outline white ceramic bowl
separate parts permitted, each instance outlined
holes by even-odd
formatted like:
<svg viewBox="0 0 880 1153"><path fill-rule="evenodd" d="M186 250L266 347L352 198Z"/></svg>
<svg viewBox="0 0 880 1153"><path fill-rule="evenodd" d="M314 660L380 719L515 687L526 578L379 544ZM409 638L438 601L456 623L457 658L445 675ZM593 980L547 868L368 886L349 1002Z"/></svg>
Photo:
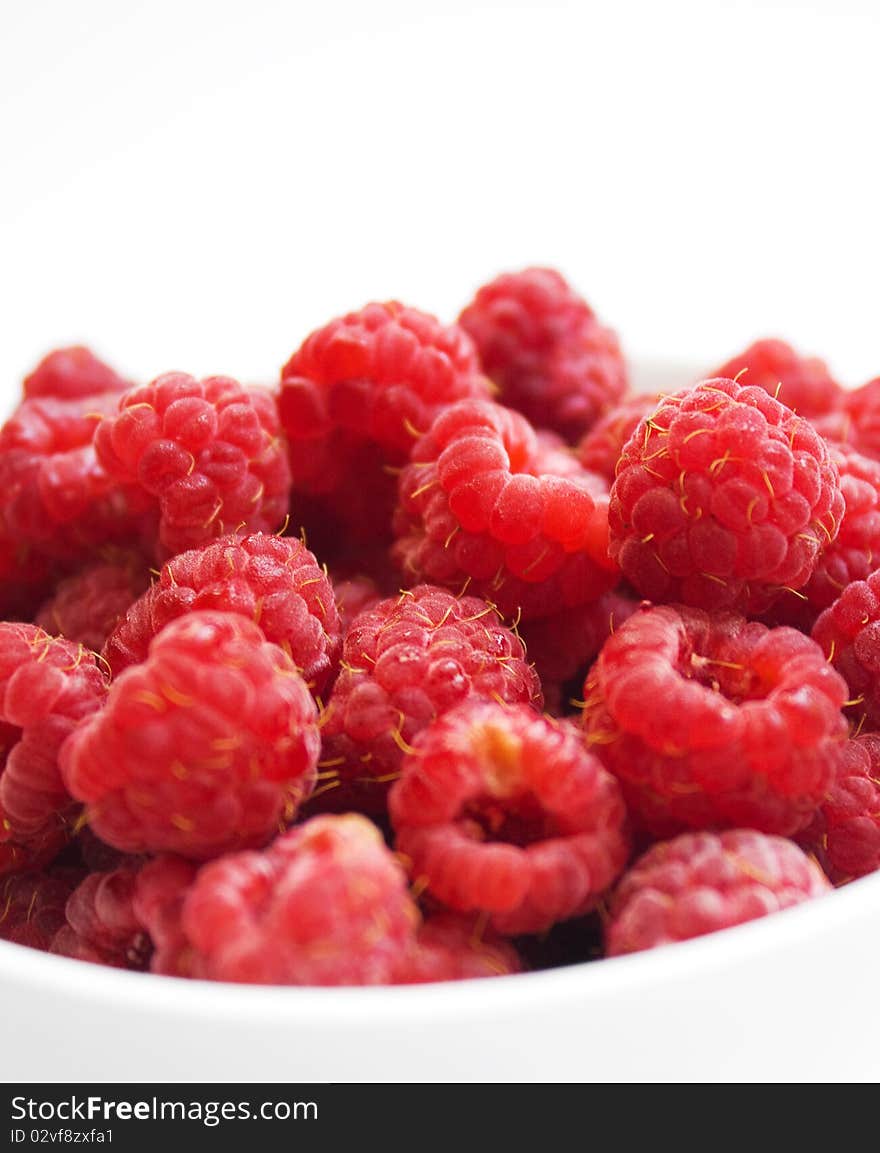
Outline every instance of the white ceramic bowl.
<svg viewBox="0 0 880 1153"><path fill-rule="evenodd" d="M507 978L402 988L324 989L241 987L132 974L59 958L0 942L0 1020L13 1044L0 1046L0 1074L5 1080L182 1081L717 1081L876 1081L880 1075L880 1050L876 1043L877 958L880 954L880 873L794 909L714 935L638 955ZM646 365L636 375L644 389L680 387L697 375L691 366Z"/></svg>

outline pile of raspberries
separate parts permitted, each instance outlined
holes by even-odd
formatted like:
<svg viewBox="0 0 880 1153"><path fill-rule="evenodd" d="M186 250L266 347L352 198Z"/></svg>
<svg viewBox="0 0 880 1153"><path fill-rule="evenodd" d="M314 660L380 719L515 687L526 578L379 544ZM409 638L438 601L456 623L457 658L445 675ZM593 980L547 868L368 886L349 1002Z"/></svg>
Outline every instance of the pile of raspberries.
<svg viewBox="0 0 880 1153"><path fill-rule="evenodd" d="M82 346L50 352L24 380L19 402L0 435L0 938L91 963L189 978L292 985L404 984L485 977L620 955L703 935L816 897L880 867L880 380L844 390L824 365L777 340L761 340L699 381L671 379L663 395L632 395L618 338L555 270L532 267L485 284L452 325L397 302L370 304L311 333L287 361L274 388L171 372L145 384L124 379Z"/></svg>

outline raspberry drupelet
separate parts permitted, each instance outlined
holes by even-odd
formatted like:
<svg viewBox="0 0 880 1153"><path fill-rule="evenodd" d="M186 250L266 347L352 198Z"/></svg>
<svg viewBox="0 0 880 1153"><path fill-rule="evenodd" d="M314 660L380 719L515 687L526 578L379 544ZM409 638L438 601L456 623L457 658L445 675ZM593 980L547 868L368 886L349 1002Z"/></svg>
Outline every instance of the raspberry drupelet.
<svg viewBox="0 0 880 1153"><path fill-rule="evenodd" d="M299 802L312 789L320 744L315 703L291 659L277 646L267 642L258 626L238 614L198 611L171 622L153 641L146 661L127 670L112 682L105 709L74 732L62 751L62 774L71 793L86 805L86 816L97 836L125 852L175 852L201 861L233 849L262 845L295 814Z"/></svg>
<svg viewBox="0 0 880 1153"><path fill-rule="evenodd" d="M484 370L499 390L499 401L525 415L536 427L549 428L574 443L605 409L621 400L627 385L627 372L616 333L600 324L593 311L555 269L535 267L518 272L503 274L479 289L473 301L460 313L459 324L471 335L478 349Z"/></svg>
<svg viewBox="0 0 880 1153"><path fill-rule="evenodd" d="M624 447L642 419L648 416L656 409L662 398L656 395L638 395L623 401L597 420L577 445L576 456L583 467L604 477L610 485L615 479L617 467Z"/></svg>
<svg viewBox="0 0 880 1153"><path fill-rule="evenodd" d="M653 846L629 868L612 896L606 927L606 955L621 955L689 939L765 916L827 893L832 887L819 866L790 840L746 829L735 829L716 834L708 832L689 833Z"/></svg>
<svg viewBox="0 0 880 1153"><path fill-rule="evenodd" d="M635 590L653 601L677 601L707 609L728 608L755 614L769 607L785 588L800 589L810 578L825 547L835 539L845 507L838 471L825 443L812 427L760 388L742 386L730 380L714 379L663 400L651 416L642 421L624 448L612 488L609 512L610 552Z"/></svg>
<svg viewBox="0 0 880 1153"><path fill-rule="evenodd" d="M51 943L51 952L74 959L85 960L117 968L140 970L146 969L152 950L150 939L134 910L134 897L139 865L131 864L106 872L94 872L85 877L70 895L66 903L64 924L57 931Z"/></svg>
<svg viewBox="0 0 880 1153"><path fill-rule="evenodd" d="M404 752L417 733L438 716L464 701L480 698L542 706L539 677L528 662L522 640L503 624L493 607L476 597L460 597L426 584L380 602L357 616L345 639L340 671L324 714L321 767L327 772L320 804L363 808L372 812L383 810L390 782L398 772Z"/></svg>
<svg viewBox="0 0 880 1153"><path fill-rule="evenodd" d="M625 805L617 782L586 747L576 726L541 716L526 707L474 701L445 714L417 736L388 799L397 848L407 862L413 883L454 911L485 913L495 931L509 935L544 931L555 923L588 913L621 872L629 855Z"/></svg>
<svg viewBox="0 0 880 1153"><path fill-rule="evenodd" d="M821 648L830 663L844 679L849 688L847 709L854 718L865 716L871 728L880 726L880 570L875 570L864 580L851 582L833 603L820 614L813 627L811 635Z"/></svg>
<svg viewBox="0 0 880 1153"><path fill-rule="evenodd" d="M80 722L101 708L107 695L107 682L93 655L80 646L48 635L35 625L2 622L0 626L0 874L38 867L50 861L70 837L78 806L64 785L59 769L61 746Z"/></svg>
<svg viewBox="0 0 880 1153"><path fill-rule="evenodd" d="M445 410L415 448L412 461L401 474L394 554L408 584L425 580L459 590L466 582L469 591L494 602L505 615L530 620L594 601L618 581L617 565L608 557L607 489L604 479L583 469L553 441L538 436L522 415L488 401L463 401Z"/></svg>
<svg viewBox="0 0 880 1153"><path fill-rule="evenodd" d="M336 669L340 644L340 625L332 584L312 552L298 539L258 533L243 536L229 535L166 561L156 582L133 604L110 636L103 653L115 676L131 665L145 661L150 642L169 622L193 611L205 610L235 612L256 622L268 640L286 650L314 694L319 695Z"/></svg>
<svg viewBox="0 0 880 1153"><path fill-rule="evenodd" d="M848 689L813 641L790 627L769 628L736 615L669 606L641 608L607 640L585 683L583 721L589 744L621 782L630 810L640 827L657 836L669 836L689 828L751 827L765 832L792 835L805 827L822 801L841 761L848 728L842 712Z"/></svg>
<svg viewBox="0 0 880 1153"><path fill-rule="evenodd" d="M84 346L72 346L57 349L47 354L23 381L23 394L25 398L50 397L69 400L95 396L106 393L120 394L130 388L131 384Z"/></svg>
<svg viewBox="0 0 880 1153"><path fill-rule="evenodd" d="M58 635L99 653L108 637L129 608L150 584L149 567L140 555L119 555L116 559L90 565L61 581L50 598L41 606L35 617L35 623L51 635Z"/></svg>
<svg viewBox="0 0 880 1153"><path fill-rule="evenodd" d="M869 732L847 741L843 763L812 823L797 840L803 847L814 854L831 880L839 885L880 869L880 734Z"/></svg>
<svg viewBox="0 0 880 1153"><path fill-rule="evenodd" d="M312 333L282 369L279 409L290 447L294 517L298 524L304 520L309 534L327 520L346 536L365 542L388 540L395 499L395 473L408 459L414 440L425 432L440 409L464 397L488 395L489 384L481 375L476 352L469 337L459 326L445 326L432 316L396 302L372 304L337 319Z"/></svg>
<svg viewBox="0 0 880 1153"><path fill-rule="evenodd" d="M193 548L227 532L242 529L273 532L282 525L288 510L290 478L285 445L280 432L275 397L266 390L245 387L229 377L215 376L200 381L184 373L168 373L149 384L133 388L119 399L118 411L102 420L95 434L95 447L102 466L120 482L137 486L159 511L159 543L166 556Z"/></svg>
<svg viewBox="0 0 880 1153"><path fill-rule="evenodd" d="M185 892L180 907L180 933L177 957L167 950L158 962L185 976L245 983L287 985L371 985L392 983L405 957L413 951L420 917L408 890L406 874L372 823L356 814L316 817L280 836L264 851L232 854L202 867Z"/></svg>
<svg viewBox="0 0 880 1153"><path fill-rule="evenodd" d="M4 877L0 881L0 939L48 952L55 936L65 923L65 906L70 895L83 877L83 870L59 865L44 872L23 873Z"/></svg>
<svg viewBox="0 0 880 1153"><path fill-rule="evenodd" d="M828 414L839 407L843 397L843 391L821 359L800 355L790 344L778 339L762 339L753 343L709 375L715 377L734 379L745 385L759 387L802 416L810 419Z"/></svg>

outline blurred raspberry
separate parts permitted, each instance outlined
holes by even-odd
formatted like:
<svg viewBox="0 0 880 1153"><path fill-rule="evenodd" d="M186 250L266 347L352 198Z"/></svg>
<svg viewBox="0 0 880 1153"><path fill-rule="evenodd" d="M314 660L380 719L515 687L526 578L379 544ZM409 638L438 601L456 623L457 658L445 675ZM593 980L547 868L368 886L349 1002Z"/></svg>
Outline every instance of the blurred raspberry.
<svg viewBox="0 0 880 1153"><path fill-rule="evenodd" d="M150 583L148 567L143 559L132 553L112 561L95 563L84 568L61 582L53 594L40 608L35 617L35 623L49 633L83 645L92 651L100 652L107 638L128 609Z"/></svg>
<svg viewBox="0 0 880 1153"><path fill-rule="evenodd" d="M865 733L846 742L844 761L813 822L797 840L805 849L814 853L826 873L836 885L880 869L880 733Z"/></svg>
<svg viewBox="0 0 880 1153"><path fill-rule="evenodd" d="M105 677L96 665L94 657L82 647L61 639L54 639L32 624L0 623L0 825L0 874L38 867L52 859L69 837L77 806L64 786L58 764L61 747L80 721L102 707L107 690Z"/></svg>
<svg viewBox="0 0 880 1153"><path fill-rule="evenodd" d="M488 913L490 926L504 934L533 933L589 911L622 870L629 855L625 805L616 781L584 746L582 736L573 725L544 718L525 706L505 706L490 702L470 702L441 716L415 738L413 749L403 760L401 776L392 788L388 802L398 850L407 862L412 879L453 911Z"/></svg>
<svg viewBox="0 0 880 1153"><path fill-rule="evenodd" d="M608 411L593 424L577 446L576 456L584 468L605 477L610 485L615 479L617 465L625 445L635 431L641 420L656 410L662 398L656 395L636 395L623 401Z"/></svg>
<svg viewBox="0 0 880 1153"><path fill-rule="evenodd" d="M128 669L113 681L105 709L73 734L62 750L62 773L70 792L87 806L86 815L96 834L111 845L128 852L175 852L201 861L232 849L262 845L295 814L300 800L312 789L319 748L315 703L292 661L280 648L267 642L257 625L237 614L199 611L169 623L153 641L147 661Z"/></svg>
<svg viewBox="0 0 880 1153"><path fill-rule="evenodd" d="M427 584L380 602L357 617L344 641L340 674L332 691L324 717L321 767L327 772L321 806L363 807L370 812L383 809L390 781L397 775L403 755L416 734L436 717L468 699L490 699L541 706L540 683L527 661L523 644L488 604L475 597L457 597Z"/></svg>
<svg viewBox="0 0 880 1153"><path fill-rule="evenodd" d="M825 547L835 539L845 507L838 472L826 445L809 424L756 387L743 387L730 380L716 379L700 383L695 389L665 398L650 417L641 422L624 449L612 489L609 512L610 552L635 590L653 601L679 601L706 609L733 608L755 614L768 607L784 588L799 589L808 582Z"/></svg>
<svg viewBox="0 0 880 1153"><path fill-rule="evenodd" d="M523 416L490 402L470 400L448 407L414 448L413 459L400 476L400 502L394 525L398 538L393 551L408 583L429 581L458 590L463 586L496 604L505 615L530 620L596 600L619 579L615 565L608 557L607 498L604 479L585 471L551 439L538 437Z"/></svg>
<svg viewBox="0 0 880 1153"><path fill-rule="evenodd" d="M749 830L731 830L718 834L703 832L686 834L654 846L629 869L613 895L606 930L607 956L614 956L686 940L758 918L824 894L831 886L819 867L791 841Z"/></svg>
<svg viewBox="0 0 880 1153"><path fill-rule="evenodd" d="M616 334L600 324L592 310L554 269L536 267L501 275L479 289L473 301L462 312L458 322L470 334L478 348L483 368L498 388L500 402L523 413L535 426L552 429L569 441L576 441L606 409L620 400L626 390L627 372Z"/></svg>
<svg viewBox="0 0 880 1153"><path fill-rule="evenodd" d="M851 582L833 603L819 615L811 634L815 642L819 644L827 659L844 679L849 689L848 711L855 717L865 717L872 727L880 727L880 570L876 570L864 580Z"/></svg>
<svg viewBox="0 0 880 1153"><path fill-rule="evenodd" d="M262 852L235 853L203 867L183 897L180 918L181 936L187 947L179 948L176 962L180 975L244 983L287 985L370 985L391 983L405 955L412 951L420 916L409 895L404 872L374 826L362 817L351 815L317 817L287 832ZM162 963L175 962L167 953ZM172 937L167 928L161 936Z"/></svg>
<svg viewBox="0 0 880 1153"><path fill-rule="evenodd" d="M420 927L414 949L408 954L394 977L394 983L408 984L481 978L511 974L521 971L522 964L515 948L508 942L481 926L479 919L445 912L430 915Z"/></svg>
<svg viewBox="0 0 880 1153"><path fill-rule="evenodd" d="M269 391L245 387L229 377L214 376L201 381L182 373L168 373L149 384L131 389L119 400L118 413L106 415L94 437L100 463L120 482L137 486L159 511L159 540L167 556L201 545L225 533L242 529L271 532L281 527L288 509L290 478L285 446L280 434L275 399Z"/></svg>
<svg viewBox="0 0 880 1153"><path fill-rule="evenodd" d="M827 414L839 407L843 390L831 375L825 363L816 357L806 357L799 354L787 343L778 339L763 339L755 342L738 355L734 357L708 376L739 380L743 385L759 387L801 416L811 418Z"/></svg>
<svg viewBox="0 0 880 1153"><path fill-rule="evenodd" d="M69 895L79 882L83 874L79 868L57 867L44 872L32 872L3 877L0 881L0 940L41 950L48 951L54 936L65 923L65 905Z"/></svg>
<svg viewBox="0 0 880 1153"><path fill-rule="evenodd" d="M383 594L373 579L363 575L357 575L350 577L337 577L335 573L331 573L336 605L340 620L340 632L343 639L347 634L353 621L364 610L373 608L383 598Z"/></svg>
<svg viewBox="0 0 880 1153"><path fill-rule="evenodd" d="M267 640L284 648L315 695L322 693L337 664L340 644L340 628L332 584L312 553L297 539L257 533L244 536L228 535L166 561L157 580L128 611L109 638L103 653L115 676L131 665L145 661L151 639L173 620L193 611L207 610L235 612L258 623Z"/></svg>
<svg viewBox="0 0 880 1153"><path fill-rule="evenodd" d="M54 350L45 356L31 373L23 380L23 394L25 398L48 397L69 400L91 397L106 393L121 394L132 385L95 356L87 347L73 346Z"/></svg>
<svg viewBox="0 0 880 1153"><path fill-rule="evenodd" d="M793 834L806 826L821 803L841 761L848 728L841 712L847 689L814 642L791 628L769 628L736 615L665 606L644 608L634 614L608 639L584 686L584 724L589 743L621 783L632 814L652 834L666 837L687 828L752 827L768 833Z"/></svg>
<svg viewBox="0 0 880 1153"><path fill-rule="evenodd" d="M124 866L109 872L94 872L85 877L71 894L66 904L64 925L60 927L51 944L51 951L56 954L119 968L141 970L146 969L151 952L151 943L134 910L134 896L139 866Z"/></svg>
<svg viewBox="0 0 880 1153"><path fill-rule="evenodd" d="M488 384L480 374L476 353L468 336L457 326L443 326L434 317L394 302L372 305L334 320L311 334L283 368L279 405L281 420L290 445L290 461L293 478L293 512L297 523L305 523L309 535L333 525L331 536L346 536L365 542L388 540L395 499L395 473L408 459L414 440L423 433L443 407L463 397L488 395Z"/></svg>

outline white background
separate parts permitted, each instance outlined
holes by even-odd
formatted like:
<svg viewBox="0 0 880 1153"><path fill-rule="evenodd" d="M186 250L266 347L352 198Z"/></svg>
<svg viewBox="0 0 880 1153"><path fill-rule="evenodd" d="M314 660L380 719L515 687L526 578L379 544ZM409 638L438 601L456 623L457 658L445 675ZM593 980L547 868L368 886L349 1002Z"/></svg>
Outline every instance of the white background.
<svg viewBox="0 0 880 1153"><path fill-rule="evenodd" d="M853 384L880 372L880 181L878 175L880 4L682 1L649 3L347 2L46 0L0 1L0 392L10 393L37 356L59 342L85 341L138 379L172 368L268 380L312 326L369 300L394 296L451 319L479 283L501 270L539 261L560 266L635 352L713 364L757 335L778 334L822 355Z"/></svg>

